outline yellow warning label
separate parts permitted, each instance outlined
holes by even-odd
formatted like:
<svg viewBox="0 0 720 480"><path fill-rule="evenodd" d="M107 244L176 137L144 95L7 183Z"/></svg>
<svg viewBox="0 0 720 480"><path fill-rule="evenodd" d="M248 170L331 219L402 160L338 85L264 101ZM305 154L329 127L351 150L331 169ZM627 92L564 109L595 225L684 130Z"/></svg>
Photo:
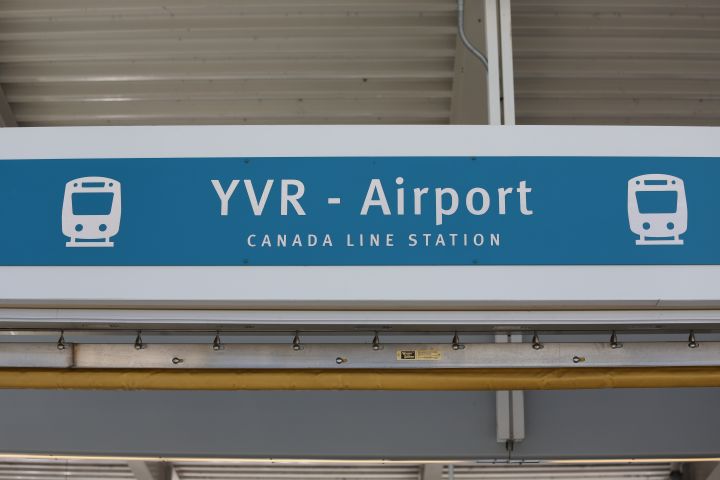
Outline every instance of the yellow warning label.
<svg viewBox="0 0 720 480"><path fill-rule="evenodd" d="M411 360L428 361L434 361L441 360L441 352L436 350L398 350L396 353L396 359L399 361Z"/></svg>

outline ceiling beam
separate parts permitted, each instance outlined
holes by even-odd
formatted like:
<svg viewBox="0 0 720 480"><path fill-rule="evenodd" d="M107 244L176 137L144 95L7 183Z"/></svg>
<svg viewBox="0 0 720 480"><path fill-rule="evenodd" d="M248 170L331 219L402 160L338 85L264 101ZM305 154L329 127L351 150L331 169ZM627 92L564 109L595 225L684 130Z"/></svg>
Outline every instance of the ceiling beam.
<svg viewBox="0 0 720 480"><path fill-rule="evenodd" d="M14 114L3 90L1 85L0 88L0 127L17 127L18 125Z"/></svg>

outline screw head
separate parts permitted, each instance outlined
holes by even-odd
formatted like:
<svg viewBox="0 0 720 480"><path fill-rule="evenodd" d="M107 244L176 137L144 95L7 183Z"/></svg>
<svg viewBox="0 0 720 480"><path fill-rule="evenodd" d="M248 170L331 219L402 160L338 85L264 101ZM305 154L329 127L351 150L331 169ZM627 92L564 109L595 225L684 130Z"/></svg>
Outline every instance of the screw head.
<svg viewBox="0 0 720 480"><path fill-rule="evenodd" d="M142 339L141 332L138 332L138 333L135 340L134 347L136 350L140 350L145 348L145 346Z"/></svg>
<svg viewBox="0 0 720 480"><path fill-rule="evenodd" d="M460 341L460 339L457 333L458 332L456 332L453 337L452 342L452 349L456 351L464 348L464 346Z"/></svg>
<svg viewBox="0 0 720 480"><path fill-rule="evenodd" d="M544 346L541 342L537 333L536 331L533 335L532 340L532 348L535 350L539 350L543 348L544 348Z"/></svg>

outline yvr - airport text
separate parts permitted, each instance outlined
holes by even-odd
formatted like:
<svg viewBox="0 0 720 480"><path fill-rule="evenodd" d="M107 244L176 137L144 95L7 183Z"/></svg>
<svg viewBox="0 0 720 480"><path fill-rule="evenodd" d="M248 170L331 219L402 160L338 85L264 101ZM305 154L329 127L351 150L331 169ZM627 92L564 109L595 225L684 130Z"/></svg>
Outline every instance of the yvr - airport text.
<svg viewBox="0 0 720 480"><path fill-rule="evenodd" d="M474 187L461 192L451 187L406 187L404 177L396 177L391 187L376 178L370 180L359 214L365 216L372 212L380 212L383 216L424 215L430 209L437 226L442 225L445 218L450 217L463 210L474 216L490 214L505 215L509 208L517 208L520 214L526 216L533 215L533 210L529 206L529 195L532 191L525 180L519 181L516 187L502 187L489 189L481 187ZM306 211L301 201L306 191L306 186L302 181L295 179L281 179L278 205L280 216L287 216L291 211L300 216L306 215ZM276 183L274 179L267 179L261 187L248 178L242 181L248 202L255 216L263 215ZM230 215L230 202L242 180L236 179L224 184L214 178L211 182L219 199L221 216ZM332 205L341 205L341 197L329 197L327 204ZM391 188L395 190L395 195L389 194Z"/></svg>

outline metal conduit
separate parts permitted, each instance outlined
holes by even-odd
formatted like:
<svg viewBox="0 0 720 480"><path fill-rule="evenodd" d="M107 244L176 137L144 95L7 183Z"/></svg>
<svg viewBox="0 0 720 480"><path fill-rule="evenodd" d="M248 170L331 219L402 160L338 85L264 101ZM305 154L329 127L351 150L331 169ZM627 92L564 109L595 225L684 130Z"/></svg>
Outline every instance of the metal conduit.
<svg viewBox="0 0 720 480"><path fill-rule="evenodd" d="M458 34L463 44L475 57L479 59L485 68L486 72L489 70L487 57L470 42L465 33L464 20L464 0L458 0L457 4L458 6Z"/></svg>

